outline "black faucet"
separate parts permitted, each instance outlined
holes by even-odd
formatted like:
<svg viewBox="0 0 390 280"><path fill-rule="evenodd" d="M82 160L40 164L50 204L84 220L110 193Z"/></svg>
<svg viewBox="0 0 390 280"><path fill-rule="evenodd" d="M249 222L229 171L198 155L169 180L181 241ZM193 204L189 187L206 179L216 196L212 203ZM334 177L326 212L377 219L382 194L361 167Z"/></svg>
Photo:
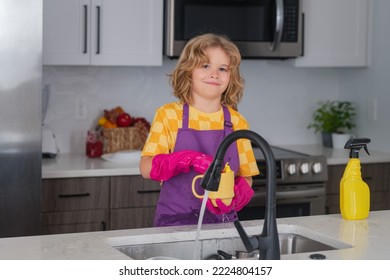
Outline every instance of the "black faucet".
<svg viewBox="0 0 390 280"><path fill-rule="evenodd" d="M235 220L234 224L242 240L247 251L251 252L257 249L260 251L259 259L274 260L280 259L280 255L279 240L276 221L276 166L274 156L268 142L255 132L248 130L239 130L233 132L224 138L217 151L214 159L205 174L201 182L201 186L205 189L211 191L217 191L221 177L221 173L224 167L223 162L225 154L230 144L239 139L243 138L251 140L262 152L265 158L266 164L266 200L265 218L262 232L259 236L248 237L239 220Z"/></svg>

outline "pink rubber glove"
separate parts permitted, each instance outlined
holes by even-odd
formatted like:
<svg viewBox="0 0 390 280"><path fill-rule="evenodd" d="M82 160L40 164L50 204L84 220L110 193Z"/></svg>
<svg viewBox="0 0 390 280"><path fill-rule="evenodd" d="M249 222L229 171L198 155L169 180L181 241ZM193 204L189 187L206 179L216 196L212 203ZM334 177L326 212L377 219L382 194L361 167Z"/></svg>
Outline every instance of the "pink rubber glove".
<svg viewBox="0 0 390 280"><path fill-rule="evenodd" d="M221 201L220 199L216 199L216 203L219 207L215 207L209 198L206 205L209 211L215 214L220 215L226 213L228 213L233 210L238 211L242 209L245 205L249 203L254 193L253 189L249 185L246 180L242 177L236 177L235 182L234 191L235 195L230 205L228 206Z"/></svg>
<svg viewBox="0 0 390 280"><path fill-rule="evenodd" d="M186 150L182 150L184 151L175 152L168 154L160 154L155 156L152 161L152 166L150 174L151 179L158 181L165 181L181 173L185 173L189 172L192 167L197 173L203 174L207 169L211 163L214 157L196 151Z"/></svg>

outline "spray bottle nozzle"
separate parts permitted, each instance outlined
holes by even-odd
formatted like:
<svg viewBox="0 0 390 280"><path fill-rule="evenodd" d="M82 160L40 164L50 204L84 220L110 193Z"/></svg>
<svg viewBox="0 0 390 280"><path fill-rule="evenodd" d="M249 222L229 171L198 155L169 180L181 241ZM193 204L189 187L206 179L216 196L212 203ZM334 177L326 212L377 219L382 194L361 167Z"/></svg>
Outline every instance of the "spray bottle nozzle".
<svg viewBox="0 0 390 280"><path fill-rule="evenodd" d="M370 154L368 151L367 144L371 142L371 140L367 138L352 138L347 141L344 147L346 149L350 149L350 158L359 158L359 152L361 148L365 148L364 149L369 156Z"/></svg>

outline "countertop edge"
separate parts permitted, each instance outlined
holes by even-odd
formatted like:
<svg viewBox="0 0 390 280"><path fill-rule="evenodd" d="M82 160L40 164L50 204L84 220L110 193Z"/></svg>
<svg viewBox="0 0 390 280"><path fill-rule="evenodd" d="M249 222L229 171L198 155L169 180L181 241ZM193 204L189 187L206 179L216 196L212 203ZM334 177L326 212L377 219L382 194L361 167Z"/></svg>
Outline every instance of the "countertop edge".
<svg viewBox="0 0 390 280"><path fill-rule="evenodd" d="M41 175L42 179L69 178L92 177L115 176L140 175L139 164L139 160L128 162L110 162L100 158L89 158L81 154L59 154L56 158L50 159L42 159L42 173Z"/></svg>
<svg viewBox="0 0 390 280"><path fill-rule="evenodd" d="M175 241L188 240L195 237L196 224L191 226L184 226L119 230L33 236L4 238L0 238L0 259L28 260L41 259L81 260L85 259L92 260L104 259L119 260L131 260L128 256L118 251L115 247L139 244L144 244L145 240L153 240L152 243L167 242L171 234L175 234ZM278 228L289 227L293 230L297 227L319 238L331 239L335 242L348 244L352 247L342 249L323 251L328 260L356 260L383 259L388 260L390 249L389 242L387 238L390 226L389 220L390 210L370 212L370 216L364 220L343 220L340 214L283 218L276 219ZM223 224L203 225L201 237L205 238L210 235L216 230L218 232L217 236L221 237L235 230L232 223ZM242 224L249 234L260 233L264 220L254 220L250 221L243 221ZM309 256L312 252L287 255L283 255L281 259L310 260Z"/></svg>
<svg viewBox="0 0 390 280"><path fill-rule="evenodd" d="M80 154L59 154L55 159L42 159L42 179L69 178L95 177L112 176L119 176L140 175L139 164L138 160L126 163L110 162L100 158L88 158L87 156ZM347 165L349 158L349 154L348 150L327 148L320 145L288 145L284 146L277 146L281 148L313 156L322 156L326 157L328 166L337 165ZM362 152L360 159L362 164L390 163L390 154L382 151L370 151L370 156Z"/></svg>

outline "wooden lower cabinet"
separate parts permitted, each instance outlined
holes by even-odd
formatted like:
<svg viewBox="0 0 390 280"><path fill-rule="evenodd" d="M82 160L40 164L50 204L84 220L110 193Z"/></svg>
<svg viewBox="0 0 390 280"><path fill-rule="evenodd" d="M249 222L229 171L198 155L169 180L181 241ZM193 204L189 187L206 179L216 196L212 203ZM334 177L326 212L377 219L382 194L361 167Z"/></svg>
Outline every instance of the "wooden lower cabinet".
<svg viewBox="0 0 390 280"><path fill-rule="evenodd" d="M143 228L148 227L152 227L154 219L155 211L156 207L135 207L137 208L117 209L111 209L110 214L110 229L115 230L122 229Z"/></svg>
<svg viewBox="0 0 390 280"><path fill-rule="evenodd" d="M44 234L80 232L140 228L153 226L154 214L160 191L160 186L158 182L144 179L139 174L130 176L92 177L54 179L44 179L42 185L42 221ZM390 209L390 163L375 163L373 164L362 164L361 170L363 179L370 186L371 206L371 211ZM329 165L328 170L328 179L326 191L326 208L328 214L340 213L339 204L339 183L345 169L345 165Z"/></svg>
<svg viewBox="0 0 390 280"><path fill-rule="evenodd" d="M43 179L42 183L42 229L44 234L82 232L102 230L107 229L109 222L109 177L89 177L86 178Z"/></svg>
<svg viewBox="0 0 390 280"><path fill-rule="evenodd" d="M389 189L390 177L389 173L390 171L390 163L374 163L372 164L361 164L361 170L362 178L368 185L370 189L370 210L373 211L390 209L390 193ZM339 185L345 169L346 165L330 165L328 168L328 181L326 191L326 208L328 214L333 214L340 213L339 202L340 196Z"/></svg>
<svg viewBox="0 0 390 280"><path fill-rule="evenodd" d="M108 229L109 214L109 210L85 210L81 211L69 211L49 213L44 213L42 217L43 227L43 232L46 234L73 233L78 232L101 231Z"/></svg>
<svg viewBox="0 0 390 280"><path fill-rule="evenodd" d="M159 183L151 180L146 180L140 176L116 176L110 178L110 229L114 230L119 229L150 227L153 225L155 209L160 192L160 187Z"/></svg>
<svg viewBox="0 0 390 280"><path fill-rule="evenodd" d="M159 183L151 180L144 179L139 175L131 176L94 177L72 178L46 179L42 180L42 230L44 234L52 234L95 231L140 228L153 226L155 209L159 195L160 189Z"/></svg>

